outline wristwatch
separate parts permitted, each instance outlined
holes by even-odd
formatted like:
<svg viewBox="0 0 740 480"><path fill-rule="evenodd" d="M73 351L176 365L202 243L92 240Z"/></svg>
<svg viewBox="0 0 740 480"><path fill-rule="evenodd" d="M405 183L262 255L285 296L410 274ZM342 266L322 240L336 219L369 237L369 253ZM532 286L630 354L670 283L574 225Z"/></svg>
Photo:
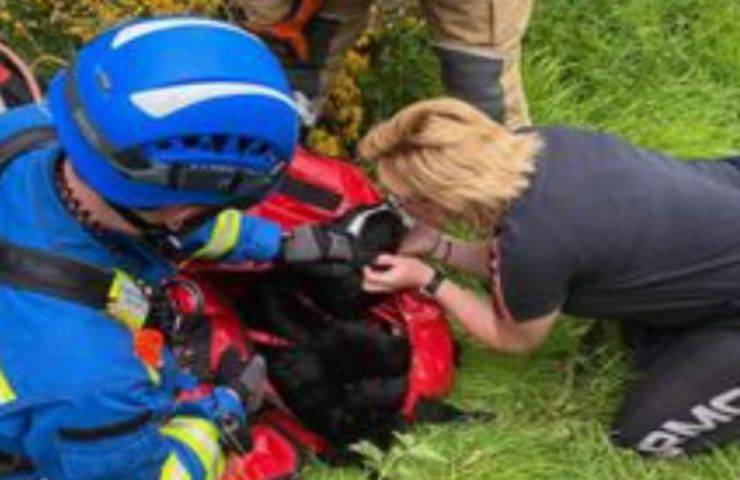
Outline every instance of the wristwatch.
<svg viewBox="0 0 740 480"><path fill-rule="evenodd" d="M434 269L434 273L431 279L424 285L419 288L420 293L429 298L434 298L441 285L446 278L442 272L438 269Z"/></svg>

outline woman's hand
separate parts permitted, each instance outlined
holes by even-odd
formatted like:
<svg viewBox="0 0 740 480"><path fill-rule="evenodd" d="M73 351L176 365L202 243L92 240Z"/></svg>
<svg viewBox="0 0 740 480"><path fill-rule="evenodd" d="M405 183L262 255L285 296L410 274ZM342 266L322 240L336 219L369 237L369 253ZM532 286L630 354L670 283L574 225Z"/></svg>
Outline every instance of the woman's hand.
<svg viewBox="0 0 740 480"><path fill-rule="evenodd" d="M407 233L400 246L398 252L400 254L414 256L423 256L432 254L441 241L441 232L426 224L418 221L415 226Z"/></svg>
<svg viewBox="0 0 740 480"><path fill-rule="evenodd" d="M418 288L428 283L432 278L434 274L433 268L418 259L411 257L381 254L372 266L367 266L363 268L364 279L363 284L363 289L368 292L379 293L384 293L411 288Z"/></svg>

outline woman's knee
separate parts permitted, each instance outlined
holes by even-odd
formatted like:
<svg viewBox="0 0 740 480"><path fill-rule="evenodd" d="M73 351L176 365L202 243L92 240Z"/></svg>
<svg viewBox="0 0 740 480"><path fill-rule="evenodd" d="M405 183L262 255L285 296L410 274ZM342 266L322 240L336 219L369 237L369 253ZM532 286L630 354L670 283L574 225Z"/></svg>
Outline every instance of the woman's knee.
<svg viewBox="0 0 740 480"><path fill-rule="evenodd" d="M610 433L610 440L616 447L633 450L642 455L647 456L667 458L680 456L685 453L682 447L682 439L678 436L670 432L666 432L658 428L648 430L643 428L636 428L631 425L619 421L614 424Z"/></svg>
<svg viewBox="0 0 740 480"><path fill-rule="evenodd" d="M631 408L624 411L613 425L610 437L616 446L635 450L642 455L660 457L675 457L700 453L740 439L740 409L736 403L740 401L740 387L735 387L699 403L693 405L682 413L669 415L645 414Z"/></svg>

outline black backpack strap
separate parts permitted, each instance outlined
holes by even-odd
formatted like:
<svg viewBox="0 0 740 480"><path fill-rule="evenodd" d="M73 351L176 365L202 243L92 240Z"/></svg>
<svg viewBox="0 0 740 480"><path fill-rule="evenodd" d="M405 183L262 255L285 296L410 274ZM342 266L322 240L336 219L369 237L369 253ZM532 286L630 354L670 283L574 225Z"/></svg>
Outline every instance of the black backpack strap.
<svg viewBox="0 0 740 480"><path fill-rule="evenodd" d="M29 128L18 132L0 142L0 175L12 160L27 152L41 148L57 140L56 130L52 127L48 126L41 126Z"/></svg>
<svg viewBox="0 0 740 480"><path fill-rule="evenodd" d="M131 330L135 330L145 326L153 310L150 288L119 269L107 270L97 266L51 253L16 245L0 240L0 282L19 289L45 294L70 301L105 312Z"/></svg>
<svg viewBox="0 0 740 480"><path fill-rule="evenodd" d="M95 266L42 251L26 248L0 241L0 283L8 284L14 287L50 295L72 301L96 309L105 309L108 301L108 293L114 278L112 273Z"/></svg>
<svg viewBox="0 0 740 480"><path fill-rule="evenodd" d="M332 211L337 209L342 201L342 197L338 194L332 191L289 176L286 176L280 185L278 191L303 203L315 206L322 209Z"/></svg>
<svg viewBox="0 0 740 480"><path fill-rule="evenodd" d="M151 312L150 291L151 289L119 269L110 270L52 253L12 244L0 239L0 282L21 289L49 295L78 303L91 308L104 311L131 329L137 329L143 326ZM27 152L45 147L57 140L56 130L49 126L38 126L25 129L0 142L0 174L14 159Z"/></svg>

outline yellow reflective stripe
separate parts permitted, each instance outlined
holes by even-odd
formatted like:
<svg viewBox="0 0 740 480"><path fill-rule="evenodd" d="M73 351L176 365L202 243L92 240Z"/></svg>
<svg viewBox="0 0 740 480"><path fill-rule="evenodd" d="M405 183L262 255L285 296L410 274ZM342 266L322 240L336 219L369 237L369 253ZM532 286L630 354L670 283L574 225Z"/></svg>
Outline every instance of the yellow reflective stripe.
<svg viewBox="0 0 740 480"><path fill-rule="evenodd" d="M0 405L1 405L13 402L17 399L17 397L14 391L11 387L4 373L0 369Z"/></svg>
<svg viewBox="0 0 740 480"><path fill-rule="evenodd" d="M115 270L114 274L114 278L109 289L107 310L109 314L121 322L131 330L135 330L142 327L148 315L150 307L148 299L134 279L122 270Z"/></svg>
<svg viewBox="0 0 740 480"><path fill-rule="evenodd" d="M238 241L241 227L242 213L235 209L225 209L218 215L209 240L206 244L193 254L193 258L210 259L216 259L226 254L234 248Z"/></svg>
<svg viewBox="0 0 740 480"><path fill-rule="evenodd" d="M171 453L168 458L163 467L161 476L160 477L161 480L192 480L191 475L183 465L176 453Z"/></svg>
<svg viewBox="0 0 740 480"><path fill-rule="evenodd" d="M158 386L161 384L161 375L159 371L155 368L144 364L146 371L150 381L153 385Z"/></svg>
<svg viewBox="0 0 740 480"><path fill-rule="evenodd" d="M218 443L219 431L213 423L197 417L177 417L170 421L161 429L161 433L174 439L185 445L196 455L206 474L206 480L218 480L225 469L225 458Z"/></svg>

